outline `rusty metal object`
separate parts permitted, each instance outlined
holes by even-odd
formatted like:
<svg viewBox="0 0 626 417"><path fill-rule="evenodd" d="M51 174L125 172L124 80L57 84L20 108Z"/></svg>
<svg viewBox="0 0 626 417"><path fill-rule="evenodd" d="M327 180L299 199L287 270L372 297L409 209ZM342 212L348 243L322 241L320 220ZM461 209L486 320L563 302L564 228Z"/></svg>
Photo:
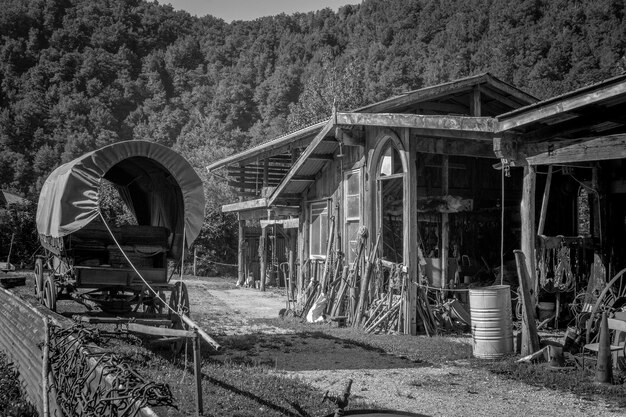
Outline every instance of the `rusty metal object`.
<svg viewBox="0 0 626 417"><path fill-rule="evenodd" d="M100 339L100 332L96 329L90 329L78 325L65 329L51 326L50 337L50 366L52 373L52 382L57 393L57 401L66 416L119 416L128 417L144 414L140 411L146 406L170 406L175 407L169 385L147 381L127 364L121 361L114 355L105 351L93 352L85 347L89 344L98 343Z"/></svg>

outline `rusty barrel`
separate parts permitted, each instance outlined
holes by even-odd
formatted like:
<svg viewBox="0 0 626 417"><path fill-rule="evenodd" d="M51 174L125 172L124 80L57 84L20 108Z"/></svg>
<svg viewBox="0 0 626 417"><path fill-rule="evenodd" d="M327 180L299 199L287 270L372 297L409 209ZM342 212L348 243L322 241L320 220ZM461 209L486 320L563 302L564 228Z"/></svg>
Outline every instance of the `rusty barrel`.
<svg viewBox="0 0 626 417"><path fill-rule="evenodd" d="M495 359L513 352L513 334L510 286L506 285L493 286L469 289L469 294L473 348L474 357L486 359Z"/></svg>

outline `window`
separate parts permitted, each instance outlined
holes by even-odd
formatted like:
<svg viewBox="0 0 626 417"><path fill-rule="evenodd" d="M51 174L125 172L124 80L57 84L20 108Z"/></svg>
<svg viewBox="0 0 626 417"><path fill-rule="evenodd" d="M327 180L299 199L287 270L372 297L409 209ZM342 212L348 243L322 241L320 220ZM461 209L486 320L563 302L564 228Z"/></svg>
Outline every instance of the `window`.
<svg viewBox="0 0 626 417"><path fill-rule="evenodd" d="M359 169L344 173L344 194L345 198L344 205L345 235L347 238L347 260L349 264L352 264L356 257L358 249L358 231L360 226L361 212L361 186L360 181L361 177Z"/></svg>
<svg viewBox="0 0 626 417"><path fill-rule="evenodd" d="M399 152L393 145L389 144L380 157L377 174L378 210L378 219L381 229L381 245L383 258L392 262L399 263L403 263L404 239L404 171L401 158Z"/></svg>
<svg viewBox="0 0 626 417"><path fill-rule="evenodd" d="M321 202L314 202L309 205L310 219L310 258L323 258L326 256L328 233L328 203L325 201Z"/></svg>

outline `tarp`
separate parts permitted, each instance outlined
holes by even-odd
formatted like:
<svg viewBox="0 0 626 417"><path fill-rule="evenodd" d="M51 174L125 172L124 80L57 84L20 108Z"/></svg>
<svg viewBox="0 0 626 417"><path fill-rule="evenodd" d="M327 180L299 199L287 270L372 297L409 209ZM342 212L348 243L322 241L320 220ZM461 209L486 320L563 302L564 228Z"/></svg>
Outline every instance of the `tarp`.
<svg viewBox="0 0 626 417"><path fill-rule="evenodd" d="M171 232L169 254L175 257L180 256L183 246L183 226L186 244L189 248L198 235L203 222L205 201L203 188L201 180L191 165L179 154L167 147L146 141L126 141L112 144L86 154L55 169L47 179L42 188L39 199L36 219L37 227L42 243L58 247L62 245L63 237L83 228L99 216L100 185L103 178L113 183L127 207L134 213L139 225L164 226Z"/></svg>

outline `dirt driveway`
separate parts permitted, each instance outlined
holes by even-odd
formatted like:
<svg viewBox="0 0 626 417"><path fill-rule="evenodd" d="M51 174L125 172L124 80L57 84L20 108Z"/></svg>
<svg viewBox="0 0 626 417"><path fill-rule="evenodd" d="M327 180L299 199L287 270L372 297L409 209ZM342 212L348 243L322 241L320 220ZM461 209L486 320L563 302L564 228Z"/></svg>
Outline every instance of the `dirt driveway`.
<svg viewBox="0 0 626 417"><path fill-rule="evenodd" d="M285 298L281 290L261 291L234 287L235 279L184 277L189 290L192 319L224 346L222 352L211 354L214 359L254 366L263 366L270 372L288 378L297 378L324 392L340 394L349 378L353 380L350 408L362 408L371 405L430 416L586 416L624 416L624 410L608 405L604 400L588 397L583 398L568 392L554 390L509 379L474 365L476 360L469 358L445 362L438 358L441 340L419 336L400 336L409 349L404 355L392 355L379 348L372 347L367 338L391 338L387 336L361 336L364 342L355 343L353 338L343 337L344 329L328 329L328 325L312 325L296 330L277 318L279 310L284 307ZM471 353L470 339L445 340L446 348ZM32 294L32 276L26 286L13 288L16 293Z"/></svg>
<svg viewBox="0 0 626 417"><path fill-rule="evenodd" d="M504 378L471 365L469 360L462 360L436 365L387 354L379 350L348 343L334 334L330 336L315 332L315 325L311 332L304 335L269 324L259 324L256 319L277 317L280 309L285 306L282 294L270 291L264 293L254 289L236 288L233 280L202 278L190 278L186 280L189 289L193 317L218 339L225 341L225 349L221 355L229 360L268 366L276 373L286 377L299 378L321 390L340 393L348 379L354 380L351 401L432 416L622 416L623 410L613 409L601 400L578 397L572 394L530 385ZM418 349L421 335L414 338ZM469 343L468 339L457 341L460 345Z"/></svg>

